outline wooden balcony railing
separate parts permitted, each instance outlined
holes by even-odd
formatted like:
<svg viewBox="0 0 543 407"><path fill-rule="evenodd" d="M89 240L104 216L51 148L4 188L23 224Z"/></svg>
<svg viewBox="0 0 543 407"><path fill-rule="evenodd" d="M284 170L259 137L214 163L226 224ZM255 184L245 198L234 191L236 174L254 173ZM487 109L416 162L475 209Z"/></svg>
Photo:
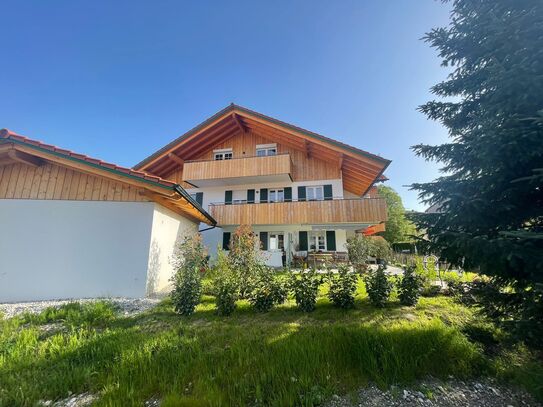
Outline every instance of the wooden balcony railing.
<svg viewBox="0 0 543 407"><path fill-rule="evenodd" d="M204 180L216 180L232 178L269 176L285 176L290 177L292 164L290 154L278 154L280 155L236 158L225 160L189 161L185 162L183 170L183 180L194 184Z"/></svg>
<svg viewBox="0 0 543 407"><path fill-rule="evenodd" d="M319 201L301 201L227 205L223 204L210 204L210 213L217 221L219 226L247 224L252 225L306 224L368 223L373 224L387 220L386 202L381 198L363 198L359 199L339 199Z"/></svg>

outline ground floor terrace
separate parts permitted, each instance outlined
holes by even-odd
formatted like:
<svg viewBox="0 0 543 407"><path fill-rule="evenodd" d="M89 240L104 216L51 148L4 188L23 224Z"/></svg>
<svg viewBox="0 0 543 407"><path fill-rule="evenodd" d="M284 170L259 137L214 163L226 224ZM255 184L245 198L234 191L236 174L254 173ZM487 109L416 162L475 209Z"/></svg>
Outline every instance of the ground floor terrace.
<svg viewBox="0 0 543 407"><path fill-rule="evenodd" d="M335 264L347 262L347 240L358 232L365 230L370 226L365 224L339 225L332 225L253 225L252 229L259 238L262 258L267 266L279 268L287 266L291 267L318 266L325 264ZM231 238L238 225L211 229L202 233L204 241L209 250L212 260L215 256L218 249L228 250Z"/></svg>

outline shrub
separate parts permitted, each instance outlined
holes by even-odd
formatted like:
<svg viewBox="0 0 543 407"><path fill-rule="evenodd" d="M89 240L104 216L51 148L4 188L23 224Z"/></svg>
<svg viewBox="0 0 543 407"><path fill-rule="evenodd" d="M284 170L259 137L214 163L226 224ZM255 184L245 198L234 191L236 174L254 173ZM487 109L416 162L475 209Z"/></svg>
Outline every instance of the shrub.
<svg viewBox="0 0 543 407"><path fill-rule="evenodd" d="M368 258L372 249L372 245L370 239L360 234L356 234L355 236L347 239L347 243L346 245L348 253L349 260L353 267L357 272L362 273L367 270L367 266Z"/></svg>
<svg viewBox="0 0 543 407"><path fill-rule="evenodd" d="M386 261L390 258L391 254L391 247L389 243L385 239L380 236L374 236L366 238L370 241L370 256L374 257L379 260Z"/></svg>
<svg viewBox="0 0 543 407"><path fill-rule="evenodd" d="M228 255L230 266L234 272L239 283L239 293L241 298L248 298L256 283L260 270L263 265L259 250L260 246L260 240L248 225L241 225L236 229L232 235L229 254Z"/></svg>
<svg viewBox="0 0 543 407"><path fill-rule="evenodd" d="M292 274L290 285L294 293L294 296L297 304L300 309L305 312L310 312L315 309L319 286L322 282L321 277L317 275L314 269L309 270L311 271L301 272L298 275Z"/></svg>
<svg viewBox="0 0 543 407"><path fill-rule="evenodd" d="M239 283L236 275L233 271L226 255L220 248L218 254L217 261L211 271L211 283L213 294L215 295L216 301L217 313L220 315L231 315L234 311L236 307L236 301L238 298Z"/></svg>
<svg viewBox="0 0 543 407"><path fill-rule="evenodd" d="M189 315L193 313L196 306L200 301L202 286L202 275L207 266L207 254L202 242L201 234L197 234L193 236L187 236L175 251L172 263L176 272L172 278L173 288L171 296L175 311L183 315Z"/></svg>
<svg viewBox="0 0 543 407"><path fill-rule="evenodd" d="M378 307L384 307L389 297L393 287L393 283L389 280L384 271L386 267L379 265L377 269L366 276L365 280L366 288L370 301L374 305Z"/></svg>
<svg viewBox="0 0 543 407"><path fill-rule="evenodd" d="M411 306L416 304L420 295L422 287L422 278L415 273L415 266L409 266L404 269L404 275L400 280L398 286L398 294L401 304Z"/></svg>
<svg viewBox="0 0 543 407"><path fill-rule="evenodd" d="M268 267L262 267L256 280L252 291L249 296L249 300L256 310L260 312L267 312L271 310L274 305L284 302L287 296L287 291L281 280L275 276L274 270Z"/></svg>
<svg viewBox="0 0 543 407"><path fill-rule="evenodd" d="M335 306L346 309L354 307L355 294L357 286L358 278L357 274L350 271L349 267L345 265L341 265L338 269L338 273L330 276L330 287L328 295L329 299Z"/></svg>

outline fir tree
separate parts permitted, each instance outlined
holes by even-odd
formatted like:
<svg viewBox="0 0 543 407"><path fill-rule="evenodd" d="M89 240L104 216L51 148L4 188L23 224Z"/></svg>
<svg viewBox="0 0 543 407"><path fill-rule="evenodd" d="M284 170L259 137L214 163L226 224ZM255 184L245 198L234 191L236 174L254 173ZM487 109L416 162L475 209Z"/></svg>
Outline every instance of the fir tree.
<svg viewBox="0 0 543 407"><path fill-rule="evenodd" d="M429 101L419 109L431 119L440 121L449 131L450 142L439 146L418 145L413 147L415 152L426 159L441 162L444 175L430 183L412 185L427 204L440 204L440 213L416 216L417 227L426 231L431 248L453 263L463 263L466 268L475 268L492 279L490 285L476 291L478 300L487 314L526 341L543 347L543 125L543 0L454 0L452 4L451 22L448 27L433 29L424 39L439 51L443 66L452 67L453 71L447 79L431 88L434 94L447 100Z"/></svg>

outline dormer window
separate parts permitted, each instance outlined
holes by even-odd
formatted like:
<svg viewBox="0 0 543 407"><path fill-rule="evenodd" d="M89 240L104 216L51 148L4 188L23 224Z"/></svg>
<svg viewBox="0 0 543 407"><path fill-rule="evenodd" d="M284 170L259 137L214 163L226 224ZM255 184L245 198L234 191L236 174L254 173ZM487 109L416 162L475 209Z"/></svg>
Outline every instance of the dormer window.
<svg viewBox="0 0 543 407"><path fill-rule="evenodd" d="M267 156L273 156L277 154L277 146L274 142L274 144L267 144L257 145L256 148L256 154L258 157Z"/></svg>
<svg viewBox="0 0 543 407"><path fill-rule="evenodd" d="M216 150L213 151L214 155L214 160L229 160L233 158L233 153L231 147L230 149L226 149Z"/></svg>

